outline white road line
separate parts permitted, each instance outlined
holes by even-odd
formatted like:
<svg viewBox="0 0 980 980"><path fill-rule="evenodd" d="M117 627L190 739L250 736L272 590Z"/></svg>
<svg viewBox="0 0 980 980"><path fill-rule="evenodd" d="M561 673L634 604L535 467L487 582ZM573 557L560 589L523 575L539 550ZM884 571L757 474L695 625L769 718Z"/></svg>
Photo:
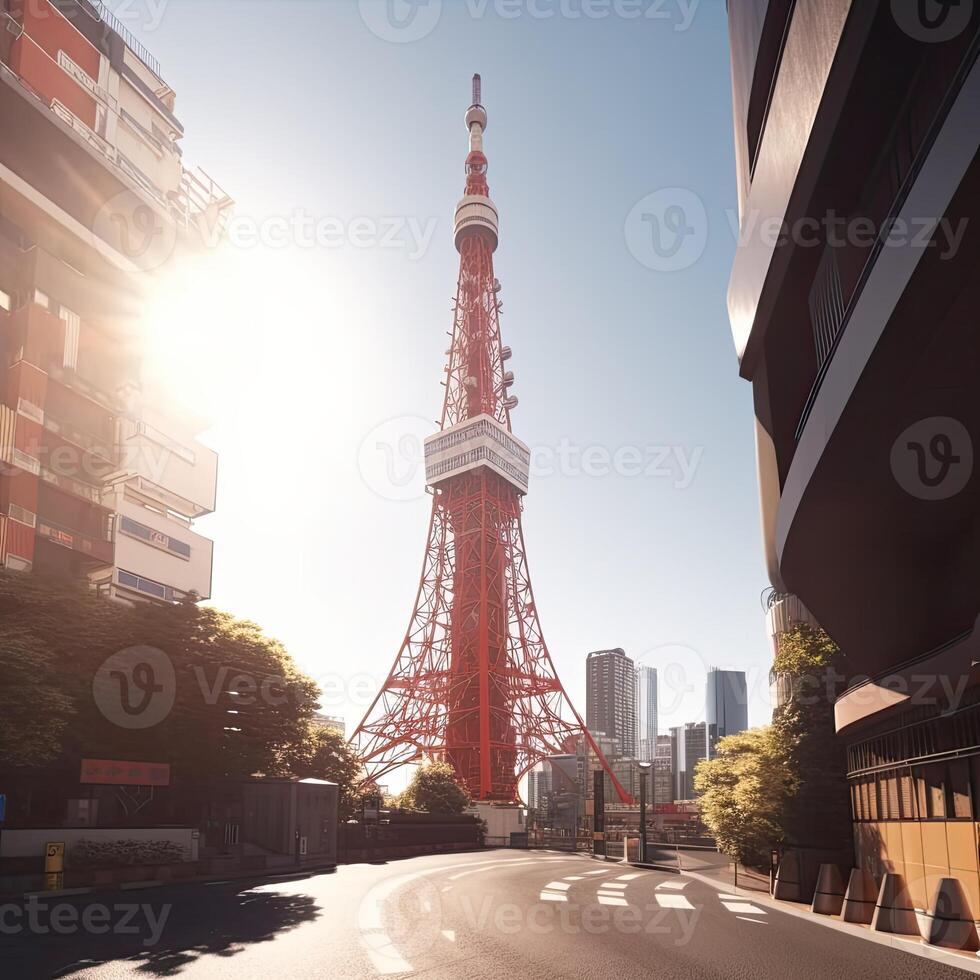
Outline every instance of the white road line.
<svg viewBox="0 0 980 980"><path fill-rule="evenodd" d="M741 901L722 901L722 903L728 911L741 914L760 915L767 915L765 911L747 902Z"/></svg>
<svg viewBox="0 0 980 980"><path fill-rule="evenodd" d="M547 884L544 888L546 889L562 891L566 891L571 888L571 883L566 883L562 881L555 881Z"/></svg>
<svg viewBox="0 0 980 980"><path fill-rule="evenodd" d="M658 885L656 890L683 890L689 882L685 881L683 882L663 882Z"/></svg>
<svg viewBox="0 0 980 980"><path fill-rule="evenodd" d="M601 893L597 895L597 900L600 905L627 906L628 904L626 900L623 897L604 894Z"/></svg>
<svg viewBox="0 0 980 980"><path fill-rule="evenodd" d="M609 890L623 890L628 887L628 883L624 882L605 882L599 887Z"/></svg>
<svg viewBox="0 0 980 980"><path fill-rule="evenodd" d="M490 866L484 866L461 872L448 876L447 880L454 881L470 875L500 870L506 866L521 866L538 862L534 859L520 859L518 860L509 860L493 862Z"/></svg>
<svg viewBox="0 0 980 980"><path fill-rule="evenodd" d="M599 869L597 870L589 871L582 873L585 875L596 875L609 874L614 869Z"/></svg>
<svg viewBox="0 0 980 980"><path fill-rule="evenodd" d="M441 934L447 941L451 942L455 942L455 930L441 930Z"/></svg>
<svg viewBox="0 0 980 980"><path fill-rule="evenodd" d="M583 876L565 876L563 880L566 881L571 882L583 880Z"/></svg>
<svg viewBox="0 0 980 980"><path fill-rule="evenodd" d="M763 921L759 919L748 918L743 916L737 915L736 918L747 922L751 922L755 924L759 924L768 925L768 923Z"/></svg>
<svg viewBox="0 0 980 980"><path fill-rule="evenodd" d="M629 881L637 879L643 876L642 874L638 873L631 874L626 874L618 876L616 880L621 881Z"/></svg>
<svg viewBox="0 0 980 980"><path fill-rule="evenodd" d="M448 871L455 871L458 867L489 866L498 867L513 864L535 863L535 859L498 859L490 861L478 861L460 865L444 865L411 874L396 876L372 887L359 904L357 922L361 940L367 956L378 973L384 975L413 972L412 964L403 958L384 929L383 910L385 903L397 889L419 879Z"/></svg>
<svg viewBox="0 0 980 980"><path fill-rule="evenodd" d="M560 892L554 892L542 891L539 896L539 901L566 902L568 901L567 895Z"/></svg>
<svg viewBox="0 0 980 980"><path fill-rule="evenodd" d="M668 894L655 894L656 899L661 908L682 909L693 910L694 906L682 895Z"/></svg>

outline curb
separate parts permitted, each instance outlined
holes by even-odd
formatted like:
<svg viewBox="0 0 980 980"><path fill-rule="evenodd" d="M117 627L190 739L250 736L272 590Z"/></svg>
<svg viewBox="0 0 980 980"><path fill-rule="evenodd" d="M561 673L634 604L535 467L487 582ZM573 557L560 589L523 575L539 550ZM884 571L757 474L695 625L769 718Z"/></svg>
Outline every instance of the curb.
<svg viewBox="0 0 980 980"><path fill-rule="evenodd" d="M980 975L980 961L976 954L951 950L929 944L920 938L887 933L872 932L868 927L844 922L836 918L812 913L807 906L779 901L763 893L722 883L708 876L689 871L681 871L682 875L697 880L722 892L739 895L747 900L804 920L868 941Z"/></svg>
<svg viewBox="0 0 980 980"><path fill-rule="evenodd" d="M166 881L154 880L113 884L54 890L33 890L20 893L0 894L0 902L26 900L34 897L48 899L109 892L143 890L161 887L176 886L211 885L230 884L241 880L274 878L282 881L336 872L338 864L328 864L297 870L275 870L255 871L219 876L208 876Z"/></svg>

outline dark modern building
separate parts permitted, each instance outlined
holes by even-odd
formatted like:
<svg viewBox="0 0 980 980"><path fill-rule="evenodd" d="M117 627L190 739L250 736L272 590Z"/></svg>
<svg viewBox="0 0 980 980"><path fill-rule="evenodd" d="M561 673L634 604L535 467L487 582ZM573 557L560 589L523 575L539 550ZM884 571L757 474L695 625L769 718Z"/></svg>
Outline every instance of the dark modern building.
<svg viewBox="0 0 980 980"><path fill-rule="evenodd" d="M674 785L673 799L678 800L692 800L696 795L694 788L694 772L698 762L707 757L707 725L703 722L691 723L670 728L671 747L670 766Z"/></svg>
<svg viewBox="0 0 980 980"><path fill-rule="evenodd" d="M746 674L742 671L724 670L712 668L708 671L706 682L706 712L708 757L713 756L713 749L719 738L745 731L748 727Z"/></svg>
<svg viewBox="0 0 980 980"><path fill-rule="evenodd" d="M633 757L636 752L637 729L636 724L636 671L634 663L621 648L591 652L587 657L586 726L595 734L599 733L618 740L619 751L622 756Z"/></svg>
<svg viewBox="0 0 980 980"><path fill-rule="evenodd" d="M978 311L980 304L980 128L976 116L980 99L980 4L829 0L744 0L729 3L740 235L727 300L742 376L752 383L765 550L772 585L774 621L813 618L841 648L848 677L836 704L836 729L848 748L856 862L879 879L886 872L901 874L910 907L934 913L941 879L957 879L973 919L980 917L976 801L980 796L980 640L975 629L980 606L980 479L975 472L980 426Z"/></svg>

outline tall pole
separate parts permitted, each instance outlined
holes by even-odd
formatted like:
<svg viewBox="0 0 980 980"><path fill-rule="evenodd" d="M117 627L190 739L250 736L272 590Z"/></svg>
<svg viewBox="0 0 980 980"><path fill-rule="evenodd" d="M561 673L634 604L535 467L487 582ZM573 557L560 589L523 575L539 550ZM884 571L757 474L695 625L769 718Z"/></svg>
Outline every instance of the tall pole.
<svg viewBox="0 0 980 980"><path fill-rule="evenodd" d="M647 847L646 808L646 769L641 766L640 771L640 853L639 855L640 863L646 863Z"/></svg>

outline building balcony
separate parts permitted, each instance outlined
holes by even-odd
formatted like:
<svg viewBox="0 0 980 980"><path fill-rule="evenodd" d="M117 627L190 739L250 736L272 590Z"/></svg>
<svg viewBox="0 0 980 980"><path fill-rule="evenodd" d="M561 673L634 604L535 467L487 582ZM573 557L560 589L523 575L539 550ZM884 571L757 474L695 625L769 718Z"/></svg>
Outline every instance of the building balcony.
<svg viewBox="0 0 980 980"><path fill-rule="evenodd" d="M118 454L113 444L113 439L104 437L88 431L70 422L57 419L45 412L43 424L45 429L59 437L63 441L83 450L97 459L107 464L107 469L115 466L118 459ZM53 447L50 452L56 452Z"/></svg>
<svg viewBox="0 0 980 980"><path fill-rule="evenodd" d="M217 454L195 440L174 437L148 421L121 419L120 457L119 464L129 483L139 494L159 502L169 509L188 518L197 518L214 510L217 474Z"/></svg>
<svg viewBox="0 0 980 980"><path fill-rule="evenodd" d="M113 546L111 541L94 537L85 533L56 524L45 518L39 516L36 531L38 538L47 540L52 543L79 553L105 564L113 564Z"/></svg>
<svg viewBox="0 0 980 980"><path fill-rule="evenodd" d="M104 499L115 511L114 565L134 575L170 588L181 594L195 593L201 598L210 598L211 588L213 541L191 530L187 525L141 505L121 488Z"/></svg>

